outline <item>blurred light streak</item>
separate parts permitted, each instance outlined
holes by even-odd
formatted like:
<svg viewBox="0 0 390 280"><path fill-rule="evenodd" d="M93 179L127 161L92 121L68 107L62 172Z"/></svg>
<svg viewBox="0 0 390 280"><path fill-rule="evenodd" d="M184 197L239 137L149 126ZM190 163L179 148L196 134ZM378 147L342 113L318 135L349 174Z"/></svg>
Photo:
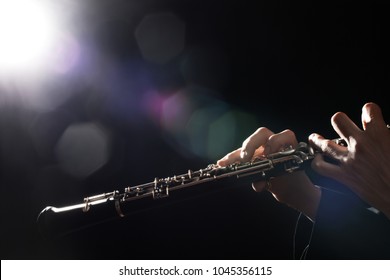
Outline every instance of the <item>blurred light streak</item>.
<svg viewBox="0 0 390 280"><path fill-rule="evenodd" d="M150 100L157 102L150 106L156 106L154 117L161 127L161 133L166 142L170 145L180 154L192 157L194 156L204 158L208 158L208 136L209 130L208 126L226 112L230 107L219 97L217 93L209 89L197 86L189 86L169 95L165 93L165 97L155 94Z"/></svg>
<svg viewBox="0 0 390 280"><path fill-rule="evenodd" d="M185 23L172 13L153 13L155 14L150 14L144 17L135 30L135 37L139 48L145 60L151 62L159 64L163 64L168 62L180 54L183 50L185 46Z"/></svg>
<svg viewBox="0 0 390 280"><path fill-rule="evenodd" d="M79 61L81 53L81 47L79 42L73 34L64 32L61 37L61 41L59 41L55 50L53 53L53 67L57 73L64 74L68 72L73 69L73 67L77 65Z"/></svg>
<svg viewBox="0 0 390 280"><path fill-rule="evenodd" d="M54 110L66 102L74 93L75 88L77 85L66 78L62 76L54 76L49 77L44 76L28 77L17 83L13 83L12 93L13 95L10 99L20 106L28 110L32 110L38 112L48 112Z"/></svg>
<svg viewBox="0 0 390 280"><path fill-rule="evenodd" d="M209 160L214 161L242 144L242 141L258 127L259 123L255 115L247 113L224 101L222 96L219 96L216 92L206 88L197 86L189 86L176 92L166 92L150 91L145 99L143 106L155 123L160 125L161 132L163 139L179 153L188 157L196 157Z"/></svg>

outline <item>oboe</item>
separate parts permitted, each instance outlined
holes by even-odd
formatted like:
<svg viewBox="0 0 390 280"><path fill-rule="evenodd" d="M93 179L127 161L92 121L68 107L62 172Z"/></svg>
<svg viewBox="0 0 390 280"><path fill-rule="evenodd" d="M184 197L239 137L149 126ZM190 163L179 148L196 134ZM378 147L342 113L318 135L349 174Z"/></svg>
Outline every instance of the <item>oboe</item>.
<svg viewBox="0 0 390 280"><path fill-rule="evenodd" d="M171 177L161 178L156 178L152 181L148 183L135 186L126 187L121 191L115 190L111 192L95 195L84 198L83 202L78 204L62 207L47 206L41 213L48 211L55 213L60 213L79 209L85 212L89 212L96 205L113 202L116 213L121 217L126 216L121 206L131 201L149 197L156 199L168 198L172 191L226 178L247 178L252 181L262 180L266 180L272 177L276 177L286 173L291 173L295 171L303 169L306 164L314 158L315 153L311 147L305 142L300 142L296 148L291 147L286 150L271 154L267 156L258 157L249 162L243 163L236 163L223 167L218 166L215 164L209 164L206 168L195 171L189 170L185 173L181 175L175 175ZM343 145L342 139L335 139L336 142Z"/></svg>
<svg viewBox="0 0 390 280"><path fill-rule="evenodd" d="M67 220L79 221L79 227L84 227L84 221L80 221L80 216L94 216L95 218L94 224L99 223L113 217L125 217L128 212L123 210L129 206L128 202L145 198L150 197L156 200L168 197L173 191L186 188L197 185L227 178L246 179L250 182L268 179L297 171L306 169L308 165L318 152L304 142L300 142L296 147L290 147L285 150L265 156L257 157L248 162L242 163L236 163L223 167L213 164L209 164L206 168L195 171L189 170L184 174L163 178L156 178L149 183L133 186L124 187L122 191L116 190L106 193L85 197L82 203L62 207L46 206L39 214L37 220L39 224L48 224L48 219L54 225L50 226L57 231L64 225L56 220L60 214L65 214L60 216L82 212L87 215L79 215ZM341 138L331 140L337 144L343 146L347 146L346 142ZM105 206L102 213L102 207L97 206ZM110 210L107 214L107 206ZM54 219L50 219L49 216L54 217ZM390 129L390 125L386 126ZM110 218L106 218L108 214Z"/></svg>

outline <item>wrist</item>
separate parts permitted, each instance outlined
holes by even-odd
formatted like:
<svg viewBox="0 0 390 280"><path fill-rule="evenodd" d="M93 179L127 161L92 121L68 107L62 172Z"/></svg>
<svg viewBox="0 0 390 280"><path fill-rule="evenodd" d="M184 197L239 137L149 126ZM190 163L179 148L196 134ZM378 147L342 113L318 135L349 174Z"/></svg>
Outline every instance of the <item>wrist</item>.
<svg viewBox="0 0 390 280"><path fill-rule="evenodd" d="M276 184L284 185L283 190L279 189L271 190L278 201L285 204L294 209L301 212L311 220L314 221L315 219L320 202L321 196L321 188L314 185L306 175L304 171L299 171L292 174L284 175L274 179Z"/></svg>

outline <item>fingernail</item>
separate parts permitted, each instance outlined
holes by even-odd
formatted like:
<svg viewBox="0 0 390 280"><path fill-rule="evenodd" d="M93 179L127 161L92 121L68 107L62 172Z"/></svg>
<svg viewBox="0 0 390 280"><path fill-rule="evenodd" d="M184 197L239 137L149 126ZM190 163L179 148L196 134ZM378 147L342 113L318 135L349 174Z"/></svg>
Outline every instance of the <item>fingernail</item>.
<svg viewBox="0 0 390 280"><path fill-rule="evenodd" d="M247 151L243 150L240 152L240 158L243 159L247 156L248 152L247 154Z"/></svg>
<svg viewBox="0 0 390 280"><path fill-rule="evenodd" d="M309 135L309 140L313 140L312 141L317 137L317 134L315 133L311 133L313 134Z"/></svg>

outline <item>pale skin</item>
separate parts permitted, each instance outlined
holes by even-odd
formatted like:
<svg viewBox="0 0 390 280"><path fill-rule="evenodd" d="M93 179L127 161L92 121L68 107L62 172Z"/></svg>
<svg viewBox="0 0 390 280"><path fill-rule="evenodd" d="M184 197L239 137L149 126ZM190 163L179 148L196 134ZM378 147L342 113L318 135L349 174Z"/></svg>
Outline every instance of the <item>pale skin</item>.
<svg viewBox="0 0 390 280"><path fill-rule="evenodd" d="M318 173L340 182L357 194L360 198L380 211L390 219L390 131L386 126L381 109L377 104L371 102L365 104L362 109L362 128L359 128L344 112L336 112L331 119L332 126L338 135L346 141L347 146L342 146L316 133L311 134L308 139L309 144L315 149L320 151L313 160L311 166ZM315 186L303 170L280 176L272 179L267 189L274 196L276 200L302 212L310 219L314 221L316 216L321 197L321 188ZM241 147L229 153L217 161L217 165L224 166L237 162L246 162L258 156L263 156L280 151L289 146L295 147L298 143L294 132L288 129L281 132L275 133L267 128L262 127L257 130L244 141ZM266 181L259 181L252 184L255 191L260 192L266 189ZM337 163L330 163L324 160L324 155L333 159Z"/></svg>

